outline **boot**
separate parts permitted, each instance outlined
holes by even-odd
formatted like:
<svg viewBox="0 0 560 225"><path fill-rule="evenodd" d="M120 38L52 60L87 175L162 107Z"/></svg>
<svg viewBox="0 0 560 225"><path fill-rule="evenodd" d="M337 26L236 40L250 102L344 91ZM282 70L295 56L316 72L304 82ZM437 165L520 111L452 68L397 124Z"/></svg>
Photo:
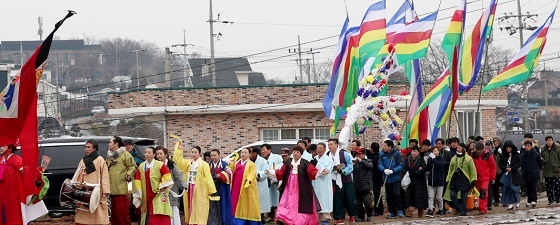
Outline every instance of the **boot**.
<svg viewBox="0 0 560 225"><path fill-rule="evenodd" d="M406 217L412 218L413 216L413 207L409 207L406 214Z"/></svg>
<svg viewBox="0 0 560 225"><path fill-rule="evenodd" d="M418 209L418 218L423 218L424 216L424 209Z"/></svg>

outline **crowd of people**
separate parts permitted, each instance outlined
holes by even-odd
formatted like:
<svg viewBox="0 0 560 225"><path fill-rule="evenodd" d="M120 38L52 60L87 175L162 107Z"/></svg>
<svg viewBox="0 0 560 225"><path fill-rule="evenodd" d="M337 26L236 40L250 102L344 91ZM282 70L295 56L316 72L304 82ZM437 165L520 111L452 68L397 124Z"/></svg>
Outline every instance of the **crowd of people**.
<svg viewBox="0 0 560 225"><path fill-rule="evenodd" d="M85 153L72 179L72 184L79 188L86 186L99 186L102 201L93 213L86 210L76 210L75 224L130 224L130 215L140 215L140 224L181 224L178 198L182 196L185 224L256 224L273 223L289 225L318 224L326 225L333 221L337 224L372 221L377 217L384 215L384 201L388 210L387 218L438 216L449 214L464 216L468 214L467 195L475 195L478 199L478 214L485 214L495 206L504 205L509 211L520 207L522 184L526 190L526 207L535 207L537 203L537 185L541 177L541 169L546 185L548 204L560 204L560 145L550 136L546 137L546 144L539 148L530 134L526 134L520 149L510 140L503 142L497 137L486 141L480 136L472 137L464 144L456 136L447 140L439 139L433 144L428 140L419 141L411 139L407 148L401 148L395 141L372 142L369 149L363 148L360 140L354 140L348 150L341 149L337 139L331 139L326 143L311 144L310 138L301 139L292 149L285 148L278 154L273 153L270 145L244 148L234 157L223 160L218 149L213 149L204 154L198 145L187 151L188 157L184 157L184 143L177 142L171 158L169 149L158 147L148 147L144 152L145 160L139 159L131 141L124 141L118 136L111 138L106 160L98 154L99 146L95 140L88 140L85 145ZM11 160L10 146L1 148L4 163ZM385 202L382 198L382 188L385 188ZM111 211L111 221L109 221L109 207Z"/></svg>

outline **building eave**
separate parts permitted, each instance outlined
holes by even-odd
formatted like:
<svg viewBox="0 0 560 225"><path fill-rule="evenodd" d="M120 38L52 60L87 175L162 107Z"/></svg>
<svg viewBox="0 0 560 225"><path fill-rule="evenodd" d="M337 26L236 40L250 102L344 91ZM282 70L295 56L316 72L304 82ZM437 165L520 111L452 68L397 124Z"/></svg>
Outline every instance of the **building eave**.
<svg viewBox="0 0 560 225"><path fill-rule="evenodd" d="M314 102L312 103L278 104L255 104L233 105L215 105L193 106L171 106L149 107L137 107L113 109L108 110L109 115L115 117L131 117L142 116L165 115L179 115L212 114L237 113L256 113L279 112L319 112L324 110L321 102ZM463 110L490 109L495 109L496 107L507 106L509 100L480 100L480 108L478 105L478 100L459 100L456 104L455 109L459 111ZM397 101L399 102L390 103L391 106L404 110L407 106L407 102L403 101Z"/></svg>

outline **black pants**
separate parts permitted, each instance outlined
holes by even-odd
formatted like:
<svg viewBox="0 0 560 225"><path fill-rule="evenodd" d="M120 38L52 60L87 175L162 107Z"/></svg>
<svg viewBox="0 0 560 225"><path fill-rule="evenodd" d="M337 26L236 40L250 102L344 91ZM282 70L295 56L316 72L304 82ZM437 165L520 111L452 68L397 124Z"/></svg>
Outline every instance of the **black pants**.
<svg viewBox="0 0 560 225"><path fill-rule="evenodd" d="M357 191L356 194L356 206L359 219L360 218L364 219L368 217L374 216L373 215L373 196L370 190L365 190L363 191ZM365 215L367 216L364 218L364 214Z"/></svg>
<svg viewBox="0 0 560 225"><path fill-rule="evenodd" d="M383 201L384 200L380 199L381 193L381 189L383 184L381 180L381 182L375 182L375 180L373 186L374 204L374 212L379 215L383 215L384 207ZM379 200L379 205L378 203Z"/></svg>
<svg viewBox="0 0 560 225"><path fill-rule="evenodd" d="M493 199L492 198L493 195L494 203L500 203L500 189L502 185L500 181L502 176L501 174L497 174L496 177L494 184L491 185L491 189L488 190L491 190L491 195L489 199L489 200ZM491 201L489 201L489 206L491 202Z"/></svg>
<svg viewBox="0 0 560 225"><path fill-rule="evenodd" d="M526 185L527 189L527 194L528 198L527 199L527 203L536 202L537 202L537 187L539 180L540 179L534 179L532 180L525 180Z"/></svg>
<svg viewBox="0 0 560 225"><path fill-rule="evenodd" d="M357 214L355 201L356 193L354 185L351 181L348 183L344 183L341 190L335 183L334 188L333 211L333 215L335 220L341 220L345 218L345 209L349 216L353 218Z"/></svg>
<svg viewBox="0 0 560 225"><path fill-rule="evenodd" d="M401 204L401 194L400 192L401 188L400 181L395 181L397 182L387 183L385 184L386 198L386 200L388 207L389 212L395 216L397 215L397 211L402 211L403 208ZM336 209L336 204L335 207Z"/></svg>
<svg viewBox="0 0 560 225"><path fill-rule="evenodd" d="M409 200L406 190L405 190L401 188L400 191L401 200L401 204L403 209L407 209L409 206Z"/></svg>
<svg viewBox="0 0 560 225"><path fill-rule="evenodd" d="M466 203L466 199L469 191L462 191L454 190L450 190L450 196L453 207L463 215L467 215ZM460 191L461 197L460 199L457 199L457 195Z"/></svg>
<svg viewBox="0 0 560 225"><path fill-rule="evenodd" d="M557 177L552 177L550 178L545 178L545 182L546 190L548 201L549 203L558 202L560 201L560 187L559 178Z"/></svg>

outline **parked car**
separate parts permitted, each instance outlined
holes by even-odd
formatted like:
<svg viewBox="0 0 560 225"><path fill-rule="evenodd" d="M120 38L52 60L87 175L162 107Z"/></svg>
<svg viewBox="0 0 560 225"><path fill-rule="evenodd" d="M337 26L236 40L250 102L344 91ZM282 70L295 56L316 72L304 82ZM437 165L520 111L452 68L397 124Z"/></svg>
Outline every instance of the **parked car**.
<svg viewBox="0 0 560 225"><path fill-rule="evenodd" d="M105 112L105 110L104 106L94 106L92 110L91 111L92 114Z"/></svg>
<svg viewBox="0 0 560 225"><path fill-rule="evenodd" d="M62 207L60 207L59 196L63 180L72 178L80 161L84 155L84 145L87 140L92 139L98 142L99 148L99 155L106 159L108 148L108 144L112 136L94 136L92 137L71 137L44 139L39 141L39 149L41 156L45 155L52 158L44 174L46 175L50 183L49 189L46 195L43 199L49 211L50 217L61 217L74 210ZM154 139L142 138L120 137L124 140L130 139L134 143L134 147L137 152L139 157L144 158L144 150L148 147L155 146L156 142Z"/></svg>
<svg viewBox="0 0 560 225"><path fill-rule="evenodd" d="M271 149L274 154L280 154L282 148L287 148L291 150L297 143L300 139L287 139L283 140L278 140L260 141L244 146L234 151L224 158L225 161L229 161L232 157L235 154L245 148L250 147L256 146L259 147L266 143L267 144L271 145L272 149ZM317 144L321 142L327 144L327 140L312 140L312 144Z"/></svg>

